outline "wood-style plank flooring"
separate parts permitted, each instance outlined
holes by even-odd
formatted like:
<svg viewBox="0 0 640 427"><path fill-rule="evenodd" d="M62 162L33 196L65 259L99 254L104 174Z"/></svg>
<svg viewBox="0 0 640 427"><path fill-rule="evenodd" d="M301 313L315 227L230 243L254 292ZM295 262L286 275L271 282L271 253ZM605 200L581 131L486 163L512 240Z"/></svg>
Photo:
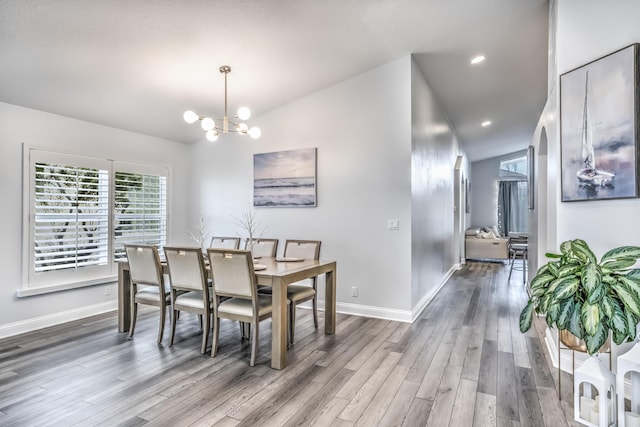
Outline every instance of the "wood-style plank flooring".
<svg viewBox="0 0 640 427"><path fill-rule="evenodd" d="M551 367L545 345L541 338L545 326L540 320L525 336L518 331L518 316L526 297L519 272L507 282L508 268L505 264L471 262L455 274L414 324L338 314L336 335L328 336L313 328L310 310L299 310L295 344L289 351L289 366L280 372L270 368L270 321L262 322L258 364L249 368L250 343L241 340L237 323L223 321L218 357L199 354L201 334L196 317L185 313L179 318L176 342L169 348L169 327L165 331L164 345L156 345L157 312L143 309L132 341L117 331L115 312L46 329L0 341L0 426L90 426L94 425L149 426L489 426L574 426L570 376L563 373L563 400L557 400L557 371Z"/></svg>

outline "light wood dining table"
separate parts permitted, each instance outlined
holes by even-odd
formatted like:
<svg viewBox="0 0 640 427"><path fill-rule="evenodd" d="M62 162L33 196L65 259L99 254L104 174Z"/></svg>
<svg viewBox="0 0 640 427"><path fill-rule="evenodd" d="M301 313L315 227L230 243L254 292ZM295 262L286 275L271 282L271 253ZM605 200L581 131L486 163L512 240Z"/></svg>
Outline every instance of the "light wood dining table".
<svg viewBox="0 0 640 427"><path fill-rule="evenodd" d="M336 273L337 265L336 261L316 260L306 260L290 262L279 261L275 258L263 257L255 260L255 264L266 265L266 269L255 271L258 284L272 287L272 348L271 367L275 369L284 369L287 364L287 285L305 279L325 275L325 334L334 334L336 325ZM129 330L131 314L131 302L129 264L126 260L118 261L118 330L123 333ZM166 270L166 264L162 264Z"/></svg>

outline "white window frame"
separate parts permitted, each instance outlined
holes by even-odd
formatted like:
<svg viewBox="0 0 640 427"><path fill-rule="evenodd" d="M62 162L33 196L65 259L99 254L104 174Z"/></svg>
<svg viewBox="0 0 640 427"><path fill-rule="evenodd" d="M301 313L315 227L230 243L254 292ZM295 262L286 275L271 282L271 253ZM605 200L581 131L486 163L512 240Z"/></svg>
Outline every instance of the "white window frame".
<svg viewBox="0 0 640 427"><path fill-rule="evenodd" d="M33 147L23 144L23 212L22 233L23 237L22 254L22 276L21 287L17 291L17 296L23 297L113 282L117 280L117 265L114 261L114 244L115 238L114 229L115 207L115 172L123 172L147 175L156 175L166 177L165 196L165 244L169 231L169 167L138 164L57 152L46 149ZM56 164L97 169L108 171L108 184L107 195L108 201L107 262L99 265L55 271L35 272L34 240L35 218L35 163Z"/></svg>

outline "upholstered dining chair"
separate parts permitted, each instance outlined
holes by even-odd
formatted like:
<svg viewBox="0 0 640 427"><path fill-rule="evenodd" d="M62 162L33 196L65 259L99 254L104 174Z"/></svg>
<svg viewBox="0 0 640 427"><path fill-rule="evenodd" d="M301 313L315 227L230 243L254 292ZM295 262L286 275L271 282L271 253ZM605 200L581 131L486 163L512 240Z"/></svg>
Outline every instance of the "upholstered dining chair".
<svg viewBox="0 0 640 427"><path fill-rule="evenodd" d="M138 308L138 304L144 304L159 307L160 311L159 329L157 339L158 345L162 341L165 322L166 308L171 305L170 290L169 284L165 282L160 259L157 247L153 245L135 244L126 244L125 249L130 268L131 288L131 322L129 332L129 337L133 336L135 329Z"/></svg>
<svg viewBox="0 0 640 427"><path fill-rule="evenodd" d="M164 251L167 261L169 271L171 295L173 314L171 318L171 328L170 345L173 345L177 321L180 311L192 312L200 316L203 333L201 349L201 353L205 353L208 341L212 311L212 307L208 282L208 275L205 265L202 250L197 247L169 247L165 246Z"/></svg>
<svg viewBox="0 0 640 427"><path fill-rule="evenodd" d="M292 345L294 341L294 337L296 313L296 305L312 300L314 327L318 330L317 303L317 278L314 278L288 285L287 290L287 297L291 304L289 324L289 340ZM286 240L283 255L286 258L298 258L318 260L319 258L321 242L312 240Z"/></svg>
<svg viewBox="0 0 640 427"><path fill-rule="evenodd" d="M220 319L225 318L250 324L252 332L251 355L250 366L254 366L258 347L259 327L259 322L270 317L272 313L272 307L271 296L258 294L252 255L249 250L218 249L210 248L207 251L212 278L213 300L213 338L211 356L215 356L217 352L220 324ZM223 301L222 297L230 297Z"/></svg>
<svg viewBox="0 0 640 427"><path fill-rule="evenodd" d="M259 238L253 240L253 245L251 246L248 238L245 244L245 249L250 249L254 258L265 257L276 257L278 244L278 239L266 238Z"/></svg>
<svg viewBox="0 0 640 427"><path fill-rule="evenodd" d="M209 248L226 249L239 249L241 240L239 237L227 237L213 236L210 241Z"/></svg>

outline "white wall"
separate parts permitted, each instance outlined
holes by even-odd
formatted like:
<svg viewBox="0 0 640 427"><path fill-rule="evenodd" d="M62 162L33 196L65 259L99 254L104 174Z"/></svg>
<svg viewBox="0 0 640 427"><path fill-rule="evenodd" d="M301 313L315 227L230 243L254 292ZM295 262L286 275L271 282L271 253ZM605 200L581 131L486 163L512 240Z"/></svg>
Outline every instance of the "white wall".
<svg viewBox="0 0 640 427"><path fill-rule="evenodd" d="M606 3L595 0L560 0L558 4L557 59L559 75L640 40L640 27L636 19L640 14L640 2L629 0ZM560 203L556 219L558 234L555 246L567 239L582 238L592 246L597 255L601 255L613 246L628 245L640 245L640 227L634 226L640 216L640 200L636 199ZM549 185L556 190L555 199L559 200L560 179L558 174ZM555 151L559 171L559 143L552 146ZM557 108L546 113L559 116ZM560 139L556 134L555 142Z"/></svg>
<svg viewBox="0 0 640 427"><path fill-rule="evenodd" d="M407 56L296 101L251 120L262 128L263 136L259 141L244 140L240 137L226 136L213 144L203 141L192 148L192 183L198 198L192 199L191 223L194 228L201 213L215 234L243 235L234 218L252 208L252 154L312 147L318 147L318 206L314 208L260 208L256 210L269 231L267 235L279 238L282 245L287 238L322 239L321 258L338 260L338 285L337 298L339 311L411 321L414 306L432 286L442 280L441 263L448 269L453 258L450 239L452 234L451 179L453 172L452 149L443 144L428 154L436 156L423 166L445 165L448 175L443 181L431 182L429 186L440 186L436 194L451 192L420 212L418 223L428 221L432 228L441 227L441 231L426 239L419 239L424 248L412 257L412 228L416 213L412 209L412 59ZM412 267L417 261L427 264L428 281L412 290ZM432 111L426 111L422 123L443 119L432 97L426 101ZM387 219L399 219L399 231L387 230ZM350 297L353 285L359 288L359 297ZM425 160L431 157L419 154ZM437 264L436 272L431 264Z"/></svg>
<svg viewBox="0 0 640 427"><path fill-rule="evenodd" d="M114 286L110 296L105 296L103 285L30 297L18 298L15 294L21 283L22 211L22 143L67 153L134 162L167 166L171 168L171 187L173 196L171 201L169 226L171 231L176 223L186 223L187 210L186 171L187 147L178 143L86 122L4 103L0 103L0 177L3 183L0 192L4 205L0 212L0 222L2 226L2 244L0 248L0 269L3 273L0 285L0 337L5 336L115 308L117 293Z"/></svg>
<svg viewBox="0 0 640 427"><path fill-rule="evenodd" d="M411 77L412 107L412 156L411 160L412 180L412 305L416 314L433 298L459 260L460 255L456 253L455 239L461 239L454 233L454 172L457 156L461 154L456 136L447 118L439 106L427 81L416 65L412 62ZM462 175L466 175L467 161L462 166Z"/></svg>
<svg viewBox="0 0 640 427"><path fill-rule="evenodd" d="M497 225L498 184L499 176L500 162L528 155L525 150L471 163L471 226L486 226Z"/></svg>

